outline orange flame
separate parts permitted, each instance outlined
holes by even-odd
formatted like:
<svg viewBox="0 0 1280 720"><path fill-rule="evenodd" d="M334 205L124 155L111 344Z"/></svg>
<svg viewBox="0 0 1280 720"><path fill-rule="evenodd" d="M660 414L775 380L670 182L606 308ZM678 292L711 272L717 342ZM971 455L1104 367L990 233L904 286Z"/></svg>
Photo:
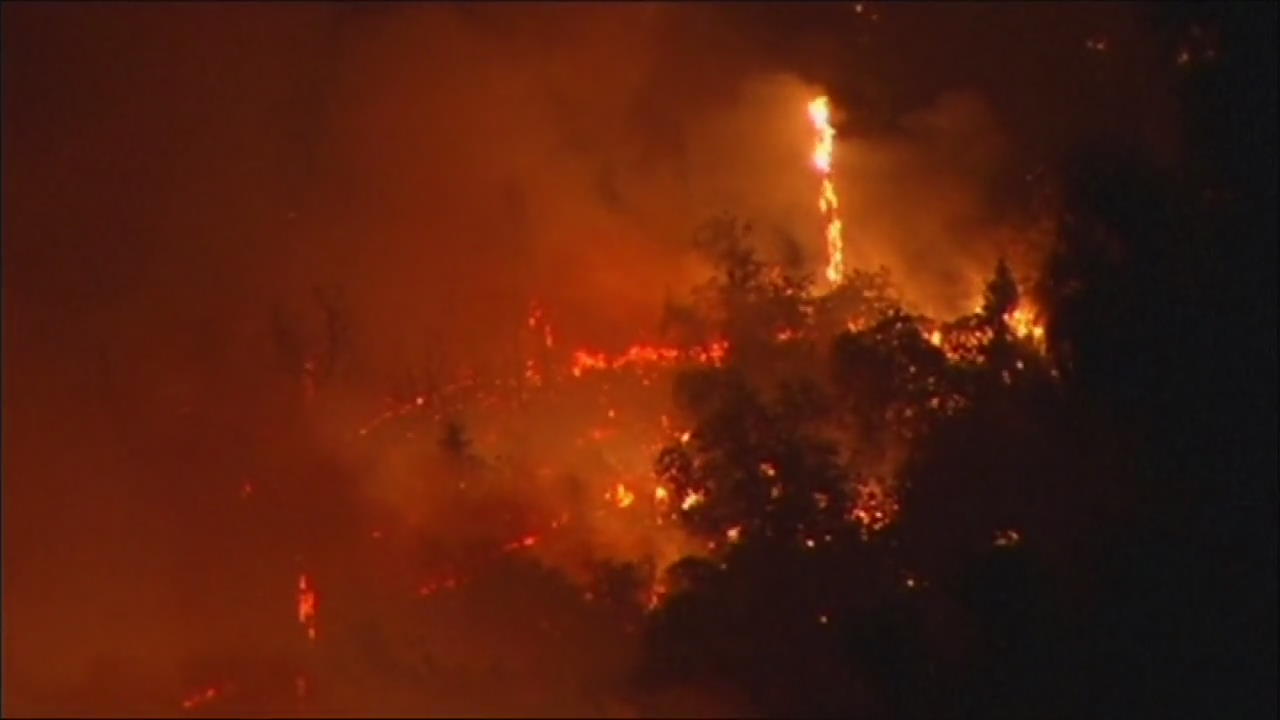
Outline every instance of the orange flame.
<svg viewBox="0 0 1280 720"><path fill-rule="evenodd" d="M1004 319L1010 330L1016 337L1029 342L1039 350L1043 349L1045 338L1045 327L1037 309L1027 301L1023 300L1013 309L1005 315Z"/></svg>
<svg viewBox="0 0 1280 720"><path fill-rule="evenodd" d="M633 504L636 495L624 485L618 482L612 492L607 495L607 498L611 498L618 508L626 508Z"/></svg>
<svg viewBox="0 0 1280 720"><path fill-rule="evenodd" d="M691 491L687 492L681 503L681 509L687 511L703 503L706 499L703 491Z"/></svg>
<svg viewBox="0 0 1280 720"><path fill-rule="evenodd" d="M716 341L705 346L696 346L686 349L665 346L633 345L618 355L610 357L605 353L578 350L573 353L570 371L574 377L581 377L586 371L613 370L620 370L630 366L638 369L654 367L671 366L684 361L715 366L719 366L723 362L728 350L728 343L724 341Z"/></svg>
<svg viewBox="0 0 1280 720"><path fill-rule="evenodd" d="M818 135L812 158L815 167L820 174L821 184L818 205L825 222L825 237L828 254L828 261L825 274L829 282L836 286L843 281L845 270L842 231L842 223L838 215L839 201L832 178L835 131L830 122L831 109L829 98L820 95L809 103L808 112L814 128Z"/></svg>

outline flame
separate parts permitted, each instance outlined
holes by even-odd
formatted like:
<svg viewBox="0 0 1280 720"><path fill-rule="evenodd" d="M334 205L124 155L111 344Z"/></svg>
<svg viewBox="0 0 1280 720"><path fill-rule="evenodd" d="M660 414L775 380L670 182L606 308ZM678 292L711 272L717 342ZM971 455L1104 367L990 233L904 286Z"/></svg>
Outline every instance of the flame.
<svg viewBox="0 0 1280 720"><path fill-rule="evenodd" d="M820 175L821 183L818 204L825 223L824 231L828 254L828 261L825 274L830 283L837 286L843 281L845 270L842 231L842 223L838 215L839 203L832 176L835 131L830 122L830 100L825 96L819 96L811 101L808 106L809 117L818 136L812 158L815 167Z"/></svg>
<svg viewBox="0 0 1280 720"><path fill-rule="evenodd" d="M705 501L705 494L701 491L689 491L686 494L681 503L681 509L687 511L700 504Z"/></svg>
<svg viewBox="0 0 1280 720"><path fill-rule="evenodd" d="M1024 299L1012 310L1005 315L1004 319L1010 330L1016 337L1029 342L1039 350L1043 349L1045 337L1045 328L1039 312L1036 308Z"/></svg>
<svg viewBox="0 0 1280 720"><path fill-rule="evenodd" d="M308 575L304 573L299 576L297 608L298 621L305 629L309 640L313 642L316 638L316 595L314 590L310 585Z"/></svg>
<svg viewBox="0 0 1280 720"><path fill-rule="evenodd" d="M674 347L637 344L631 346L621 353L611 357L603 352L592 352L584 350L577 350L573 353L570 371L574 377L582 377L586 371L619 370L629 367L638 369L673 366L683 361L715 366L721 365L728 351L728 343L724 341L716 341L704 346L696 346L685 349Z"/></svg>
<svg viewBox="0 0 1280 720"><path fill-rule="evenodd" d="M623 484L618 483L610 495L614 502L618 508L626 508L633 504L636 495Z"/></svg>

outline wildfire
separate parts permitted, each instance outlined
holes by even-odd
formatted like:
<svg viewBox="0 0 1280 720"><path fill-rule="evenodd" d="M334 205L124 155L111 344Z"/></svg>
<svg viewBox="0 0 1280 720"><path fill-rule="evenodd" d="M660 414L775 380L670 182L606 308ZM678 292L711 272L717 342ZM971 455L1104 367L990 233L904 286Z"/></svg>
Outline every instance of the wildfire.
<svg viewBox="0 0 1280 720"><path fill-rule="evenodd" d="M1005 315L1004 319L1010 330L1016 337L1029 342L1038 349L1042 349L1045 338L1045 327L1036 308L1023 300L1015 308Z"/></svg>
<svg viewBox="0 0 1280 720"><path fill-rule="evenodd" d="M832 177L835 131L830 122L830 100L825 96L819 96L809 103L808 112L817 136L813 157L814 166L819 172L821 183L818 204L824 220L828 259L825 275L830 283L837 285L843 281L845 270L843 251L842 224L838 214L839 202Z"/></svg>

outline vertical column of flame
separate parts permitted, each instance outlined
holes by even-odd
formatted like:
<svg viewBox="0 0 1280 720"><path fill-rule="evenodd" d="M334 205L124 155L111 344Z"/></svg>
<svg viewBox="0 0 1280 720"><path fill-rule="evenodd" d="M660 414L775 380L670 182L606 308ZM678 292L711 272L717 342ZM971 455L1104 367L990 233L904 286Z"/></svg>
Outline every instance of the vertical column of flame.
<svg viewBox="0 0 1280 720"><path fill-rule="evenodd" d="M307 574L300 574L298 584L298 603L297 607L298 621L305 628L308 639L314 643L316 636L316 595L314 590L310 585Z"/></svg>
<svg viewBox="0 0 1280 720"><path fill-rule="evenodd" d="M835 133L830 121L830 102L826 96L820 96L811 101L808 106L809 116L818 135L813 155L813 162L820 175L821 185L818 204L825 223L825 237L827 245L828 259L825 275L833 285L842 282L845 273L843 252L842 223L838 214L839 204L832 177L832 167Z"/></svg>
<svg viewBox="0 0 1280 720"><path fill-rule="evenodd" d="M309 642L314 644L316 639L317 599L315 589L309 577L305 572L299 575L297 586L297 620L304 627ZM308 678L309 672L305 670L295 675L295 691L300 710L307 697L309 687Z"/></svg>

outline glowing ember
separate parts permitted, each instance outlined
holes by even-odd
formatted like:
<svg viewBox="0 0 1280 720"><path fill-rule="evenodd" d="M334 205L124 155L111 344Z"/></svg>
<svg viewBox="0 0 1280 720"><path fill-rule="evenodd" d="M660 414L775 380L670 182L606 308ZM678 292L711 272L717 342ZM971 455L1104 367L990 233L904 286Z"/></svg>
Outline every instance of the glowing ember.
<svg viewBox="0 0 1280 720"><path fill-rule="evenodd" d="M421 597L426 597L434 594L439 591L449 591L456 590L463 582L454 577L450 576L438 581L430 581L419 586L417 594Z"/></svg>
<svg viewBox="0 0 1280 720"><path fill-rule="evenodd" d="M649 596L646 606L646 611L652 611L658 607L667 593L667 588L664 582L660 578L655 580L650 589Z"/></svg>
<svg viewBox="0 0 1280 720"><path fill-rule="evenodd" d="M511 542L503 546L503 551L512 551L520 549L532 547L538 542L538 537L535 535L527 535L519 539Z"/></svg>
<svg viewBox="0 0 1280 720"><path fill-rule="evenodd" d="M887 482L877 478L872 478L860 484L856 503L849 517L862 525L864 533L879 531L889 525L896 519L899 509L898 501Z"/></svg>
<svg viewBox="0 0 1280 720"><path fill-rule="evenodd" d="M190 710L212 701L219 696L219 690L215 687L208 687L190 696L182 701L181 705L184 710Z"/></svg>
<svg viewBox="0 0 1280 720"><path fill-rule="evenodd" d="M1004 547L1013 546L1019 544L1021 540L1020 534L1015 529L1008 529L996 533L994 541L994 545Z"/></svg>
<svg viewBox="0 0 1280 720"><path fill-rule="evenodd" d="M681 509L687 511L697 506L705 501L705 494L700 491L689 491L682 500L681 505Z"/></svg>
<svg viewBox="0 0 1280 720"><path fill-rule="evenodd" d="M728 351L728 342L716 341L704 346L696 346L684 349L666 346L632 345L623 352L612 357L603 352L575 351L572 356L570 370L573 377L582 377L587 371L620 370L630 367L638 370L657 367L670 367L685 362L717 366L721 365Z"/></svg>
<svg viewBox="0 0 1280 720"><path fill-rule="evenodd" d="M634 493L627 488L623 484L618 483L609 495L618 508L626 508L633 504L635 497Z"/></svg>
<svg viewBox="0 0 1280 720"><path fill-rule="evenodd" d="M825 275L830 283L837 285L843 281L845 273L843 250L842 223L838 215L839 203L832 176L835 131L830 122L831 107L827 96L820 96L809 103L808 110L811 121L818 135L813 155L814 166L819 171L821 183L818 205L824 220L828 259Z"/></svg>
<svg viewBox="0 0 1280 720"><path fill-rule="evenodd" d="M305 573L299 576L297 608L298 622L304 626L309 640L313 642L316 638L316 595L314 590L310 585L308 577Z"/></svg>

